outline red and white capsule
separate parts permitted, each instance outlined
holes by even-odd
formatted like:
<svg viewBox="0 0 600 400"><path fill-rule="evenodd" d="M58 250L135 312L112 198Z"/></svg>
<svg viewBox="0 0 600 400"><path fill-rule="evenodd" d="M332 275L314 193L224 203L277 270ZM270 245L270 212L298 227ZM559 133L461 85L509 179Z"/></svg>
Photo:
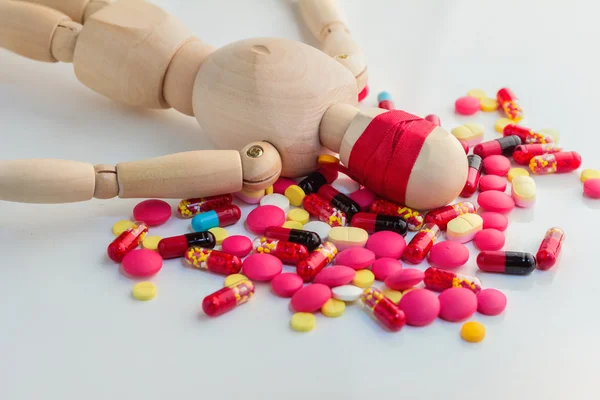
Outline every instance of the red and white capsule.
<svg viewBox="0 0 600 400"><path fill-rule="evenodd" d="M121 262L125 255L139 246L140 242L144 239L148 231L148 228L146 224L142 222L135 222L134 225L123 232L111 242L107 249L107 253L110 259L116 262Z"/></svg>
<svg viewBox="0 0 600 400"><path fill-rule="evenodd" d="M301 244L262 237L254 239L253 243L253 247L256 252L260 253L273 255L279 259L282 263L290 265L295 265L299 262L308 258L309 253L307 247Z"/></svg>
<svg viewBox="0 0 600 400"><path fill-rule="evenodd" d="M535 174L543 174L564 173L571 172L579 168L582 162L581 156L576 152L557 152L559 153L546 154L534 157L530 160L529 165L530 170Z"/></svg>

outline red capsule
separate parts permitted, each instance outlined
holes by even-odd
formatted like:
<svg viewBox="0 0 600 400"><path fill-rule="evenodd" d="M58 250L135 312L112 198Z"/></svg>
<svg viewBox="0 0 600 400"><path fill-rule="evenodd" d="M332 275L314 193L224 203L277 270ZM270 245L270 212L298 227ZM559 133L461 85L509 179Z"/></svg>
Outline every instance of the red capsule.
<svg viewBox="0 0 600 400"><path fill-rule="evenodd" d="M259 253L270 254L280 259L283 264L296 265L299 261L307 259L309 254L307 247L303 245L286 241L282 241L274 239L270 239L265 237L254 239L253 246L254 250Z"/></svg>
<svg viewBox="0 0 600 400"><path fill-rule="evenodd" d="M354 215L360 211L360 207L355 201L351 199L347 196L340 192L331 185L327 184L320 187L318 191L318 196L328 201L331 206L339 210L345 214L350 221Z"/></svg>
<svg viewBox="0 0 600 400"><path fill-rule="evenodd" d="M391 331L396 332L402 329L405 324L406 320L404 312L400 309L378 289L371 287L364 290L361 296L361 300L364 306L370 313L374 317L384 326Z"/></svg>
<svg viewBox="0 0 600 400"><path fill-rule="evenodd" d="M476 145L473 150L473 153L479 156L483 159L490 156L494 155L498 155L511 156L517 146L521 145L521 140L518 136L512 135L486 142L481 143Z"/></svg>
<svg viewBox="0 0 600 400"><path fill-rule="evenodd" d="M460 195L462 197L468 198L474 194L478 187L481 175L481 171L483 166L482 159L480 156L474 154L467 156L469 169L468 172L467 180Z"/></svg>
<svg viewBox="0 0 600 400"><path fill-rule="evenodd" d="M220 251L202 248L200 247L193 247L188 249L185 255L185 259L188 264L196 268L208 270L217 274L228 275L238 273L241 269L242 265L242 261L236 256Z"/></svg>
<svg viewBox="0 0 600 400"><path fill-rule="evenodd" d="M536 255L537 264L537 268L541 270L547 270L551 268L555 265L561 250L564 237L564 233L562 229L555 227L547 231Z"/></svg>
<svg viewBox="0 0 600 400"><path fill-rule="evenodd" d="M184 218L190 218L202 212L210 211L223 206L231 204L233 200L232 194L223 194L225 195L209 196L209 197L185 199L180 202L177 209L179 215Z"/></svg>
<svg viewBox="0 0 600 400"><path fill-rule="evenodd" d="M472 291L476 294L482 290L481 282L478 278L454 272L433 267L431 267L424 271L424 283L427 289L440 292L450 288L459 287L466 288Z"/></svg>
<svg viewBox="0 0 600 400"><path fill-rule="evenodd" d="M304 282L311 282L318 273L330 263L331 263L338 251L335 245L330 242L325 242L310 254L307 259L303 260L296 264L297 274L303 278Z"/></svg>
<svg viewBox="0 0 600 400"><path fill-rule="evenodd" d="M405 249L402 256L403 260L412 264L419 264L424 260L440 233L439 227L433 223L426 223L416 235L412 239Z"/></svg>
<svg viewBox="0 0 600 400"><path fill-rule="evenodd" d="M418 231L423 224L423 214L408 207L404 206L382 199L378 199L371 204L370 211L373 213L382 215L399 216L403 218L407 223L409 231Z"/></svg>
<svg viewBox="0 0 600 400"><path fill-rule="evenodd" d="M341 166L338 164L327 164L318 169L318 170L311 173L305 178L298 183L298 185L304 192L306 194L316 193L322 185L333 183L337 179L338 175L337 168Z"/></svg>
<svg viewBox="0 0 600 400"><path fill-rule="evenodd" d="M330 205L327 201L316 194L313 193L305 196L302 203L305 210L311 215L318 218L319 220L328 224L333 227L338 226L345 226L347 221L346 214L340 210Z"/></svg>
<svg viewBox="0 0 600 400"><path fill-rule="evenodd" d="M480 270L487 272L492 272L516 275L523 275L530 274L536 267L536 258L531 254L523 252L505 251L483 251L479 253L476 261Z"/></svg>
<svg viewBox="0 0 600 400"><path fill-rule="evenodd" d="M148 231L148 228L146 224L142 222L135 222L133 226L120 234L114 241L110 243L107 249L107 253L110 259L116 262L121 262L125 255L139 246L140 242L144 239Z"/></svg>
<svg viewBox="0 0 600 400"><path fill-rule="evenodd" d="M462 202L446 206L433 210L426 215L425 219L425 223L433 223L437 225L441 230L446 230L447 224L453 219L461 215L469 213L475 213L476 209L474 205L470 202Z"/></svg>
<svg viewBox="0 0 600 400"><path fill-rule="evenodd" d="M541 174L564 173L571 172L579 168L582 162L581 156L576 152L556 152L558 153L546 154L533 157L529 163L530 170L535 174Z"/></svg>
<svg viewBox="0 0 600 400"><path fill-rule="evenodd" d="M351 226L361 228L368 232L369 234L381 231L392 231L398 233L403 236L405 236L407 232L408 226L402 217L398 216L380 215L373 213L360 212L354 216L351 222Z"/></svg>
<svg viewBox="0 0 600 400"><path fill-rule="evenodd" d="M391 95L387 92L380 92L378 95L378 107L382 109L389 110L394 110L395 108Z"/></svg>
<svg viewBox="0 0 600 400"><path fill-rule="evenodd" d="M314 232L280 227L270 227L265 230L264 235L267 238L290 242L300 244L306 246L309 251L312 251L321 245L321 240L318 234Z"/></svg>
<svg viewBox="0 0 600 400"><path fill-rule="evenodd" d="M202 307L205 314L214 317L225 313L248 301L253 295L255 291L254 284L249 280L243 280L235 283L234 285L222 288L216 292L205 297L202 303Z"/></svg>
<svg viewBox="0 0 600 400"><path fill-rule="evenodd" d="M553 138L550 136L535 132L528 128L513 124L509 124L504 127L503 132L504 137L513 136L518 136L523 144L544 144L553 142Z"/></svg>
<svg viewBox="0 0 600 400"><path fill-rule="evenodd" d="M521 165L528 165L531 159L536 156L547 154L551 154L559 152L562 152L562 148L553 143L548 143L544 144L535 144L521 145L516 147L512 155L515 162Z"/></svg>
<svg viewBox="0 0 600 400"><path fill-rule="evenodd" d="M500 106L504 111L508 118L518 123L523 117L523 111L519 104L518 98L514 94L510 89L506 88L501 88L497 93L497 100Z"/></svg>
<svg viewBox="0 0 600 400"><path fill-rule="evenodd" d="M184 257L189 247L199 247L211 249L216 245L216 240L214 236L211 232L197 232L168 238L163 238L158 244L157 250L163 259L168 259Z"/></svg>

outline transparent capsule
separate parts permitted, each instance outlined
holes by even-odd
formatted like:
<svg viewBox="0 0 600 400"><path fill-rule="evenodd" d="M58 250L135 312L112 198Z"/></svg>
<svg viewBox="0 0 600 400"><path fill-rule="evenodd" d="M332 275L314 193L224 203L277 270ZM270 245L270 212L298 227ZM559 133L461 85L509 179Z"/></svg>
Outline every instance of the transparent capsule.
<svg viewBox="0 0 600 400"><path fill-rule="evenodd" d="M231 204L233 200L232 194L223 194L225 195L209 196L209 197L185 199L180 202L177 208L177 213L184 218L190 218L200 213L213 210L220 207Z"/></svg>
<svg viewBox="0 0 600 400"><path fill-rule="evenodd" d="M371 287L364 290L361 296L361 301L365 309L369 311L370 314L389 330L395 332L401 330L405 324L406 320L404 312L398 308L399 307L383 294L383 292L373 287Z"/></svg>
<svg viewBox="0 0 600 400"><path fill-rule="evenodd" d="M518 136L521 140L522 144L543 144L552 143L553 139L551 136L536 132L528 128L519 125L513 124L509 124L504 127L503 132L503 137L514 136Z"/></svg>
<svg viewBox="0 0 600 400"><path fill-rule="evenodd" d="M299 261L296 265L297 274L303 278L304 282L311 282L318 273L330 263L332 262L338 251L335 245L330 242L326 242L310 253L307 259Z"/></svg>
<svg viewBox="0 0 600 400"><path fill-rule="evenodd" d="M198 247L190 247L185 254L185 261L193 267L200 269L208 270L215 273L223 275L228 275L237 273L241 270L242 262L237 256L220 251Z"/></svg>
<svg viewBox="0 0 600 400"><path fill-rule="evenodd" d="M318 191L318 196L328 201L331 206L341 211L345 214L349 221L353 218L352 217L360 211L360 207L355 201L351 199L347 196L340 192L331 185L327 184L320 187Z"/></svg>
<svg viewBox="0 0 600 400"><path fill-rule="evenodd" d="M530 161L533 157L545 154L549 154L553 153L562 152L562 148L558 146L553 143L548 143L546 144L535 144L521 145L516 147L512 155L515 162L521 165L528 165Z"/></svg>
<svg viewBox="0 0 600 400"><path fill-rule="evenodd" d="M424 219L423 214L408 207L397 204L383 199L380 199L373 202L370 208L371 213L394 216L401 216L407 223L408 229L412 231L418 231L423 224Z"/></svg>
<svg viewBox="0 0 600 400"><path fill-rule="evenodd" d="M248 301L254 294L255 290L254 284L249 280L241 280L230 286L225 287L205 297L202 303L202 307L205 314L214 317L225 313Z"/></svg>
<svg viewBox="0 0 600 400"><path fill-rule="evenodd" d="M536 255L537 268L541 270L545 270L549 269L555 265L561 251L564 238L564 231L554 226L547 231Z"/></svg>
<svg viewBox="0 0 600 400"><path fill-rule="evenodd" d="M305 196L302 202L304 209L311 215L318 218L319 220L328 224L333 227L338 226L345 226L347 222L346 214L340 210L330 205L328 201L313 193Z"/></svg>
<svg viewBox="0 0 600 400"><path fill-rule="evenodd" d="M510 89L506 88L501 88L497 93L497 100L500 106L506 114L508 118L518 123L524 116L523 111L519 103L518 99Z"/></svg>
<svg viewBox="0 0 600 400"><path fill-rule="evenodd" d="M116 262L121 262L125 255L139 246L140 242L144 239L148 231L148 228L146 224L142 222L135 222L134 225L123 232L108 245L107 252L110 259Z"/></svg>
<svg viewBox="0 0 600 400"><path fill-rule="evenodd" d="M434 291L441 292L449 288L460 287L466 288L476 293L480 292L482 288L481 286L481 282L478 278L454 272L433 267L431 267L424 271L424 283L426 288Z"/></svg>
<svg viewBox="0 0 600 400"><path fill-rule="evenodd" d="M402 255L403 260L412 264L419 264L424 260L440 233L440 229L436 224L430 223L426 223L416 235L412 239L405 249Z"/></svg>
<svg viewBox="0 0 600 400"><path fill-rule="evenodd" d="M579 168L582 162L581 156L576 152L557 152L559 153L545 154L533 157L529 163L530 170L535 174L543 174L564 173L571 172Z"/></svg>
<svg viewBox="0 0 600 400"><path fill-rule="evenodd" d="M476 213L476 207L470 202L461 202L455 204L442 207L431 211L426 215L425 219L425 223L433 223L437 225L442 230L446 230L447 224L453 219L461 215L469 213Z"/></svg>
<svg viewBox="0 0 600 400"><path fill-rule="evenodd" d="M309 254L307 247L303 245L287 241L281 241L276 239L272 239L264 237L254 239L253 244L253 249L259 253L269 254L274 256L281 260L282 263L292 265L296 265L298 262L307 258Z"/></svg>

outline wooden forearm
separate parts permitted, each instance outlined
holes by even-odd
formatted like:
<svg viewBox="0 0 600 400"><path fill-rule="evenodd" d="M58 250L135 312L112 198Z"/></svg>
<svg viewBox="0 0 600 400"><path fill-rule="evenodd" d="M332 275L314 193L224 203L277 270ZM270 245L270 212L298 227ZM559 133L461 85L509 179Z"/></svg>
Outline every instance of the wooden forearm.
<svg viewBox="0 0 600 400"><path fill-rule="evenodd" d="M300 0L299 5L303 19L311 32L322 44L324 52L332 57L351 71L357 80L357 85L360 92L367 85L367 69L363 53L361 49L352 37L344 15L336 0Z"/></svg>
<svg viewBox="0 0 600 400"><path fill-rule="evenodd" d="M82 24L90 15L104 7L114 2L113 0L16 0L26 2L39 4L53 9L65 14L74 21Z"/></svg>

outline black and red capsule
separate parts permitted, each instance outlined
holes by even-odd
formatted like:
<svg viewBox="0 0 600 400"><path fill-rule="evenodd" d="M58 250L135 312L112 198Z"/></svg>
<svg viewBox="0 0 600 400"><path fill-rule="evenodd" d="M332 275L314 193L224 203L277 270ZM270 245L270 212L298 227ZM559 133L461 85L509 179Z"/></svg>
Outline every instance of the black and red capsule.
<svg viewBox="0 0 600 400"><path fill-rule="evenodd" d="M521 137L514 135L510 136L506 136L501 138L486 142L481 143L476 145L473 149L473 153L479 156L483 159L490 156L494 155L498 155L511 156L515 150L516 147L522 144Z"/></svg>
<svg viewBox="0 0 600 400"><path fill-rule="evenodd" d="M398 216L379 215L375 213L361 212L355 214L351 221L351 226L354 227L361 228L368 232L369 234L381 231L392 231L404 236L407 234L408 228L408 224L402 217Z"/></svg>
<svg viewBox="0 0 600 400"><path fill-rule="evenodd" d="M474 155L467 156L469 166L467 180L463 189L459 196L466 198L472 196L478 188L481 175L481 171L483 166L482 158L478 155Z"/></svg>
<svg viewBox="0 0 600 400"><path fill-rule="evenodd" d="M192 247L200 247L208 249L214 248L216 244L216 240L212 232L207 231L205 232L196 232L172 237L164 238L159 241L157 249L163 259L168 259L184 257L187 250Z"/></svg>
<svg viewBox="0 0 600 400"><path fill-rule="evenodd" d="M268 228L264 232L264 236L267 238L290 242L306 246L311 252L321 245L321 239L317 233L309 231L273 226Z"/></svg>
<svg viewBox="0 0 600 400"><path fill-rule="evenodd" d="M515 275L525 275L529 274L536 269L536 259L532 254L524 252L504 251L482 251L477 258L477 264L480 270L487 272L491 272Z"/></svg>
<svg viewBox="0 0 600 400"><path fill-rule="evenodd" d="M305 194L316 193L324 185L332 183L336 180L338 176L338 172L332 168L328 168L327 166L323 166L316 171L312 172L305 178L298 183L298 186L303 190Z"/></svg>
<svg viewBox="0 0 600 400"><path fill-rule="evenodd" d="M356 202L337 190L332 186L327 184L320 187L317 194L320 197L327 201L333 207L343 212L346 216L348 220L352 220L353 216L359 212L360 212L360 206Z"/></svg>

